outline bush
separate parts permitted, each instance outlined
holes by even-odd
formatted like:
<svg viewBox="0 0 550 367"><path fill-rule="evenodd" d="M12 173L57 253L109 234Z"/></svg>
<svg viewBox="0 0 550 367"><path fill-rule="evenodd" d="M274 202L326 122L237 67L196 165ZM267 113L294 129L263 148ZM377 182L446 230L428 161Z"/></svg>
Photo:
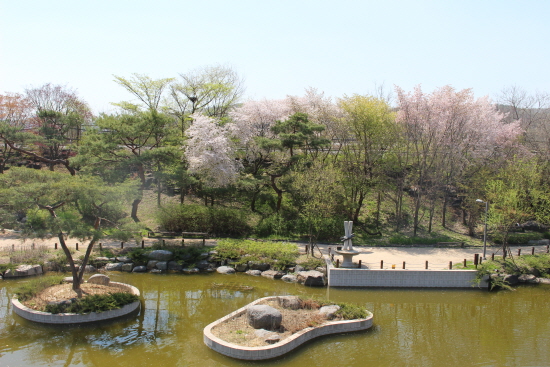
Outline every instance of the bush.
<svg viewBox="0 0 550 367"><path fill-rule="evenodd" d="M248 217L245 211L231 208L215 207L207 207L199 205L183 205L173 204L161 208L157 213L157 219L160 227L164 230L171 232L202 232L213 233L217 235L235 236L237 237L246 235L252 230L248 223Z"/></svg>
<svg viewBox="0 0 550 367"><path fill-rule="evenodd" d="M291 221L286 219L279 213L275 213L267 217L262 218L254 230L257 235L261 237L267 237L273 235L280 237L289 237L293 229L293 225Z"/></svg>
<svg viewBox="0 0 550 367"><path fill-rule="evenodd" d="M45 312L56 314L59 313L70 313L85 314L93 312L101 312L120 308L127 304L137 301L139 297L133 294L121 292L102 295L97 294L78 299L68 304L50 304L45 307Z"/></svg>
<svg viewBox="0 0 550 367"><path fill-rule="evenodd" d="M544 234L536 232L527 232L525 233L515 233L509 234L507 242L509 245L526 244L531 240L540 240L544 238ZM501 233L493 235L493 241L498 244L502 244L504 237Z"/></svg>
<svg viewBox="0 0 550 367"><path fill-rule="evenodd" d="M289 243L263 242L258 242L250 240L232 240L227 239L218 241L216 260L220 261L229 260L238 260L243 263L250 261L261 261L272 265L274 269L281 270L289 266L294 265L299 253L297 245Z"/></svg>

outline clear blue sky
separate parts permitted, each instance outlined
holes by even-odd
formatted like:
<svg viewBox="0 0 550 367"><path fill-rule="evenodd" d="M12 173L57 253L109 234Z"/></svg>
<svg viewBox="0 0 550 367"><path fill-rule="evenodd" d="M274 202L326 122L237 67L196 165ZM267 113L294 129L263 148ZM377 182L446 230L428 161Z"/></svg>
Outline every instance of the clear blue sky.
<svg viewBox="0 0 550 367"><path fill-rule="evenodd" d="M250 98L282 98L287 95L302 95L306 87L314 87L333 97L372 92L375 83L391 88L396 84L408 91L420 83L427 92L449 83L458 89L472 88L477 96L488 95L494 98L505 86L516 85L530 92L550 90L550 49L548 45L550 33L550 1L540 0L414 0L406 1L332 0L108 0L0 0L0 92L22 92L26 88L50 82L71 87L98 112L109 109L109 103L132 98L113 81L113 75L128 76L132 73L147 74L155 78L170 77L209 65L228 65L245 78L246 96Z"/></svg>

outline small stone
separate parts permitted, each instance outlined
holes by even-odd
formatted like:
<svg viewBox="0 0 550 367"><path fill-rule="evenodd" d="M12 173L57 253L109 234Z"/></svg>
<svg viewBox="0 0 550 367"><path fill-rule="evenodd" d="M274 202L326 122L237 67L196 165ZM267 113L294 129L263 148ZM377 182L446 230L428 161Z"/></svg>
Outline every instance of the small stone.
<svg viewBox="0 0 550 367"><path fill-rule="evenodd" d="M132 272L140 273L141 272L145 272L147 271L147 267L145 266L137 266L133 268Z"/></svg>
<svg viewBox="0 0 550 367"><path fill-rule="evenodd" d="M221 274L233 274L235 273L235 269L231 267L227 266L222 266L217 268L217 272Z"/></svg>
<svg viewBox="0 0 550 367"><path fill-rule="evenodd" d="M126 263L131 263L132 261L133 260L126 256L119 256L121 257L116 257L116 261Z"/></svg>
<svg viewBox="0 0 550 367"><path fill-rule="evenodd" d="M121 271L123 263L109 263L105 265L105 270L108 271Z"/></svg>
<svg viewBox="0 0 550 367"><path fill-rule="evenodd" d="M150 272L150 273L159 274L163 273L163 271L159 269L152 269Z"/></svg>
<svg viewBox="0 0 550 367"><path fill-rule="evenodd" d="M297 283L298 281L296 275L290 274L285 274L281 279L286 282L291 283Z"/></svg>
<svg viewBox="0 0 550 367"><path fill-rule="evenodd" d="M198 273L201 271L197 268L184 268L183 267L182 272L187 273Z"/></svg>
<svg viewBox="0 0 550 367"><path fill-rule="evenodd" d="M168 267L168 263L165 261L160 261L156 263L156 268L160 270L167 270Z"/></svg>
<svg viewBox="0 0 550 367"><path fill-rule="evenodd" d="M261 274L262 272L258 270L249 270L245 272L247 273L246 274L254 276L261 276Z"/></svg>
<svg viewBox="0 0 550 367"><path fill-rule="evenodd" d="M336 305L326 305L328 306L324 306L319 309L319 313L325 316L329 320L334 318L337 311L340 310L340 306Z"/></svg>
<svg viewBox="0 0 550 367"><path fill-rule="evenodd" d="M158 262L157 260L151 260L149 261L148 261L147 265L147 269L152 270L150 269L155 269Z"/></svg>
<svg viewBox="0 0 550 367"><path fill-rule="evenodd" d="M281 279L285 274L285 273L280 271L274 270L269 270L262 272L261 276L266 277L272 279Z"/></svg>

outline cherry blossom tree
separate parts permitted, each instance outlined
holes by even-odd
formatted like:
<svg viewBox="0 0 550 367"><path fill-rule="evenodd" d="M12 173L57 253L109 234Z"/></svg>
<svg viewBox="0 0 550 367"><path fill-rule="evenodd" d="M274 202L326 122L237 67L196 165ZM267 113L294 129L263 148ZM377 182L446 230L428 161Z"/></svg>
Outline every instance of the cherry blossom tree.
<svg viewBox="0 0 550 367"><path fill-rule="evenodd" d="M192 115L193 121L192 125L185 131L188 138L185 150L185 154L189 167L188 169L191 174L195 174L203 178L208 186L213 187L222 187L227 186L235 182L241 165L239 161L235 159L235 149L234 145L231 141L228 127L220 125L215 119L201 115Z"/></svg>
<svg viewBox="0 0 550 367"><path fill-rule="evenodd" d="M438 187L454 184L469 162L473 160L488 159L511 152L518 147L517 140L522 131L518 122L505 123L503 114L499 112L487 97L475 99L472 91L468 89L457 91L450 86L443 87L430 94L425 94L418 85L413 92L408 93L396 86L399 109L396 119L402 126L412 159L413 171L411 184L414 197L414 233L418 230L420 209L425 197L433 196Z"/></svg>

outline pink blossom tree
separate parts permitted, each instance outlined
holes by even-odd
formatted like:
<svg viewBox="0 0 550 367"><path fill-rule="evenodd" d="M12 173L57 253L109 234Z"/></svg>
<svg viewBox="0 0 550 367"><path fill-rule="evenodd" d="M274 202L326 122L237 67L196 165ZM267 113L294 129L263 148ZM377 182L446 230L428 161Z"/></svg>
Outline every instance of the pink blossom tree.
<svg viewBox="0 0 550 367"><path fill-rule="evenodd" d="M456 183L458 178L467 166L475 161L488 160L518 149L517 138L522 133L518 122L505 123L503 114L499 112L487 97L475 99L472 91L468 89L457 91L449 85L439 88L431 94L425 94L418 85L413 92L408 93L396 86L399 109L396 119L402 126L412 164L411 187L414 194L414 234L418 230L420 209L425 198L430 199L430 211L432 215L437 190Z"/></svg>
<svg viewBox="0 0 550 367"><path fill-rule="evenodd" d="M231 141L228 127L220 125L215 119L200 115L192 115L193 122L186 132L188 138L185 150L185 155L189 165L189 173L197 175L204 179L208 187L223 187L234 183L237 177L241 164L235 158L235 146Z"/></svg>

